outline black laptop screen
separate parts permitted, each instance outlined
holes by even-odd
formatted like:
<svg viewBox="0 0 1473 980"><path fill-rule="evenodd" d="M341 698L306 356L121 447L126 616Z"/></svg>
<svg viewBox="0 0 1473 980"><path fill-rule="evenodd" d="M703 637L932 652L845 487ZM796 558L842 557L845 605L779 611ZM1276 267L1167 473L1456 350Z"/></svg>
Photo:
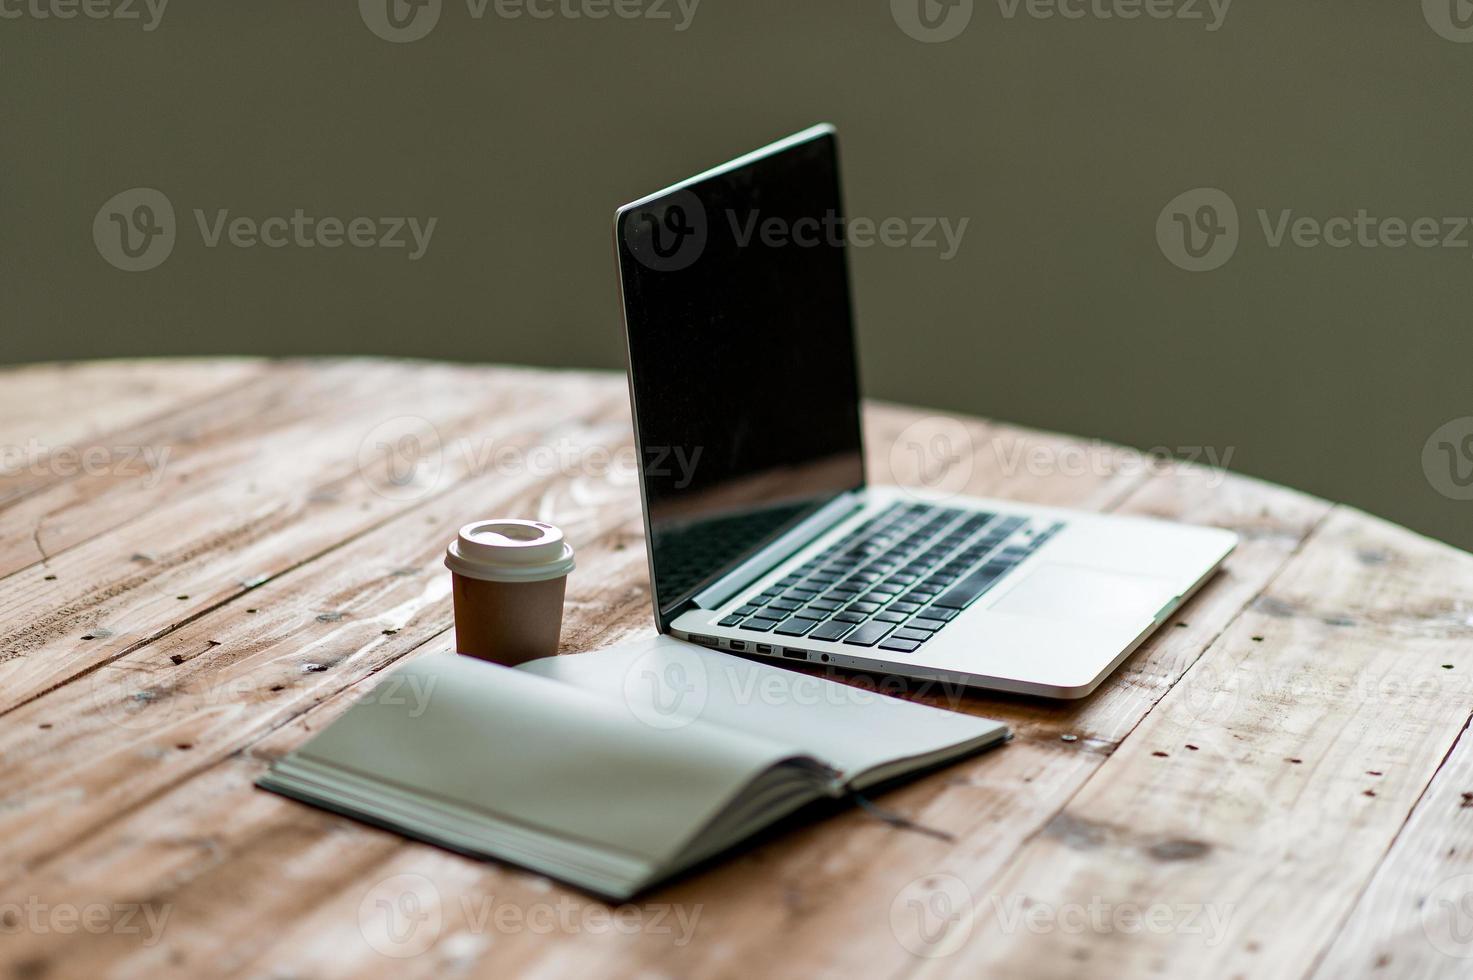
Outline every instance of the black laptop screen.
<svg viewBox="0 0 1473 980"><path fill-rule="evenodd" d="M858 386L835 140L825 128L671 192L621 210L616 230L627 322L631 387L642 467L656 602L662 620L689 597L841 493L863 486Z"/></svg>

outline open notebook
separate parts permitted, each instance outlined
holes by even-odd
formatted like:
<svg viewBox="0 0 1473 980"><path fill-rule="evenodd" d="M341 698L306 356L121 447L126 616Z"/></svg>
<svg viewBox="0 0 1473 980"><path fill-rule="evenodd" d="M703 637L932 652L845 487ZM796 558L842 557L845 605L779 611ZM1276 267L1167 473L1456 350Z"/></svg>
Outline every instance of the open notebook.
<svg viewBox="0 0 1473 980"><path fill-rule="evenodd" d="M624 898L728 848L803 805L934 766L1002 741L1009 732L1000 722L953 713L659 637L601 651L547 658L509 669L450 652L426 655L396 670L328 728L271 767L259 786L475 856L500 858L613 898Z"/></svg>

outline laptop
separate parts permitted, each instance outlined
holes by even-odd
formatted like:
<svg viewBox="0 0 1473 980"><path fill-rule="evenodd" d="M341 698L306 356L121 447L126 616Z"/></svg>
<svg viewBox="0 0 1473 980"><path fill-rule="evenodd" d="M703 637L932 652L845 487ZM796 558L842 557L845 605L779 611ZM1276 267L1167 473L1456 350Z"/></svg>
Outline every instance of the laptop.
<svg viewBox="0 0 1473 980"><path fill-rule="evenodd" d="M1086 696L1214 573L1237 543L1225 530L962 496L930 497L914 489L866 484L858 370L835 130L821 124L618 209L615 232L627 342L628 368L655 615L660 632L723 651L1058 698Z"/></svg>

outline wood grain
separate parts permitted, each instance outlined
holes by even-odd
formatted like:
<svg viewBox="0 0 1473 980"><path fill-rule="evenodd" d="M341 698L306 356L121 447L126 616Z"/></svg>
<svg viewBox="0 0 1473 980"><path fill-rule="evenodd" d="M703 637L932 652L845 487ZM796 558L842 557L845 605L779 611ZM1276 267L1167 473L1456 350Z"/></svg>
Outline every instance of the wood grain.
<svg viewBox="0 0 1473 980"><path fill-rule="evenodd" d="M271 445L293 440L293 426L310 427L327 399L356 414L370 407L378 389L347 364L329 367L278 364L274 369L183 409L108 434L107 456L93 465L66 472L50 471L48 482L33 481L30 492L0 504L0 579L58 555L77 543L115 531L120 526L149 512L165 494L171 501L209 491L235 478Z"/></svg>
<svg viewBox="0 0 1473 980"><path fill-rule="evenodd" d="M575 375L537 385L515 383L521 376L436 367L411 370L382 365L364 369L379 376L373 412L364 417L325 415L279 444L268 442L228 480L202 496L164 497L142 517L82 543L44 564L9 577L0 599L0 711L5 711L148 642L441 493L482 464L477 455L487 444L521 435L539 408L557 419L608 399L606 389L586 388ZM420 483L395 484L395 458L363 450L376 429L407 417L426 424L438 443ZM465 452L455 449L461 439L473 440Z"/></svg>
<svg viewBox="0 0 1473 980"><path fill-rule="evenodd" d="M18 568L1 582L0 868L15 895L56 908L141 906L168 917L156 943L139 931L10 930L0 960L19 976L392 975L830 976L883 974L1297 976L1346 968L1370 973L1383 955L1434 975L1457 975L1458 960L1412 947L1418 920L1404 908L1423 869L1462 873L1453 855L1467 829L1445 814L1469 763L1437 771L1473 706L1452 659L1468 646L1469 557L1362 515L1256 481L1004 425L875 404L865 414L872 481L1229 526L1244 537L1226 570L1088 700L1068 704L912 685L902 695L1006 719L1019 735L1012 745L886 795L881 804L955 836L950 842L888 826L856 810L795 828L635 902L616 929L604 904L524 871L458 857L252 789L260 770L362 696L389 665L450 644L442 545L460 522L495 510L533 514L565 527L578 549L563 638L572 653L651 629L636 489L629 470L596 463L630 450L623 381L609 376L369 362L274 365L226 385L212 410L189 399L111 430L177 447L180 482L164 489L122 476L50 481L0 511L0 527L44 527L45 563L0 548ZM1114 906L1205 905L1221 911L1212 945L1201 932L1031 927L1023 916L1088 906L1094 892ZM429 420L443 441L438 476L424 493L398 494L392 459L357 459L367 433L403 413ZM406 881L430 883L438 919L426 952L404 960L376 950L362 918ZM1357 920L1395 907L1403 923L1372 943ZM119 552L148 539L154 563L119 574ZM493 465L474 448L509 447L521 465ZM558 445L569 452L538 465L528 453ZM115 636L77 637L99 624L123 624ZM72 530L89 518L110 531L99 538ZM953 923L937 897L964 899Z"/></svg>
<svg viewBox="0 0 1473 980"><path fill-rule="evenodd" d="M1433 780L1352 913L1314 973L1315 980L1355 976L1388 976L1416 980L1473 972L1473 871L1473 751L1466 728L1456 747ZM1466 661L1454 669L1468 668Z"/></svg>
<svg viewBox="0 0 1473 980"><path fill-rule="evenodd" d="M177 409L268 370L267 362L246 358L226 360L148 359L42 364L4 369L4 384L0 386L0 444L25 445L34 439L44 449L60 445L84 445L116 430Z"/></svg>
<svg viewBox="0 0 1473 980"><path fill-rule="evenodd" d="M208 399L267 372L267 364L256 360L198 361L135 360L36 365L4 370L4 383L0 385L0 506L79 471L87 454L101 452L109 455L138 445L115 433Z"/></svg>

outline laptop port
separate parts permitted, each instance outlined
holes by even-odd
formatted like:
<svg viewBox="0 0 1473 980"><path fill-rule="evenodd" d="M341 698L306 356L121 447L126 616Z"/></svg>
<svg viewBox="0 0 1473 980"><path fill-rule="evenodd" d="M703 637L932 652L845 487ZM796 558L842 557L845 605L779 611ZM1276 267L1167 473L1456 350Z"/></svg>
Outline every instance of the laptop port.
<svg viewBox="0 0 1473 980"><path fill-rule="evenodd" d="M692 634L690 638L694 643L709 647L715 647L719 645L715 638L708 636Z"/></svg>
<svg viewBox="0 0 1473 980"><path fill-rule="evenodd" d="M768 644L759 644L761 643L755 645L756 652L765 654L769 654L773 652L773 647Z"/></svg>
<svg viewBox="0 0 1473 980"><path fill-rule="evenodd" d="M783 654L785 658L801 660L807 660L807 655L806 651L793 649L784 649Z"/></svg>
<svg viewBox="0 0 1473 980"><path fill-rule="evenodd" d="M729 649L736 651L745 651L746 647L746 643L743 641L731 640L729 643Z"/></svg>

